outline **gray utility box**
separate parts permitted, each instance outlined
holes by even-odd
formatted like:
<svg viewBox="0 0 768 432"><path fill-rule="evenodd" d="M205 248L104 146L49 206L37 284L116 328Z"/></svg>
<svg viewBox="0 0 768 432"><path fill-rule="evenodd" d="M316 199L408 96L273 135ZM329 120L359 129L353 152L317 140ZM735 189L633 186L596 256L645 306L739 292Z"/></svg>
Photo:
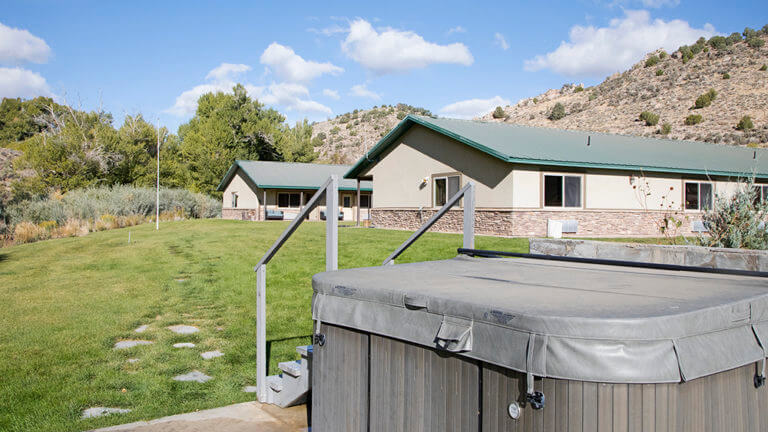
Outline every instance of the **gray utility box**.
<svg viewBox="0 0 768 432"><path fill-rule="evenodd" d="M760 379L768 333L768 278L524 259L488 259L460 257L449 260L319 273L314 278L313 317L320 322L323 345L315 344L312 377L312 429L321 431L768 431L768 390Z"/></svg>

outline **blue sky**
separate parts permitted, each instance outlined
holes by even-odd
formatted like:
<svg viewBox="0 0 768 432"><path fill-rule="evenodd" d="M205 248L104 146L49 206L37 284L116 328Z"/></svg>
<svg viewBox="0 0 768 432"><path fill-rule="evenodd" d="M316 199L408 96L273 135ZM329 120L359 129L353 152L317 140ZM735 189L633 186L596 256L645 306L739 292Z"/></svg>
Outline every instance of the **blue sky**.
<svg viewBox="0 0 768 432"><path fill-rule="evenodd" d="M768 23L768 9L762 1L616 0L574 0L558 2L496 2L479 9L473 2L289 2L75 2L41 1L5 2L0 13L0 97L30 97L44 93L91 111L101 106L121 122L124 115L139 113L174 130L193 113L197 95L206 90L225 90L235 82L245 83L251 94L284 113L291 122L301 119L319 120L354 109L401 102L427 108L439 115L467 118L500 104L514 103L569 82L598 83L611 73L624 69L658 46L673 49L700 36L741 31L747 26L759 28Z"/></svg>

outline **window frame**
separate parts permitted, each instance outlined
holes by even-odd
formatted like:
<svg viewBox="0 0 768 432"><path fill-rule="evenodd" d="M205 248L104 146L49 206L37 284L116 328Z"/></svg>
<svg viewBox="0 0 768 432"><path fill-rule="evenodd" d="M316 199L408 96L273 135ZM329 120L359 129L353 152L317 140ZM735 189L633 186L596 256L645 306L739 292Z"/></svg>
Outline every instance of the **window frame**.
<svg viewBox="0 0 768 432"><path fill-rule="evenodd" d="M581 173L555 172L542 172L541 179L541 208L548 210L556 210L569 211L583 209L585 208L585 176ZM546 177L562 177L561 184L562 204L559 206L552 206L546 205ZM573 177L579 179L579 206L566 206L565 181L565 177Z"/></svg>
<svg viewBox="0 0 768 432"><path fill-rule="evenodd" d="M297 209L301 208L301 192L277 192L277 201L276 203L278 208L289 209ZM288 195L288 206L280 206L280 195ZM298 205L294 206L291 205L291 196L295 194L298 198Z"/></svg>
<svg viewBox="0 0 768 432"><path fill-rule="evenodd" d="M458 177L458 186L456 192L461 190L463 181L462 174L457 172L450 173L433 174L431 177L431 192L432 208L440 208L449 200L452 195L449 195L449 178ZM445 179L445 202L439 206L437 203L437 191L436 182L440 179ZM460 208L463 207L463 199L460 199L456 206Z"/></svg>
<svg viewBox="0 0 768 432"><path fill-rule="evenodd" d="M687 212L701 212L711 210L714 205L715 195L715 181L687 180L683 180L682 194L683 210ZM697 184L697 208L689 208L687 198L687 184ZM710 186L710 196L709 198L710 208L702 208L702 191L701 184L705 184Z"/></svg>
<svg viewBox="0 0 768 432"><path fill-rule="evenodd" d="M347 194L343 194L345 195L342 195L341 206L343 208L353 208L353 200L352 195ZM347 205L345 204L345 200L349 200L349 205Z"/></svg>
<svg viewBox="0 0 768 432"><path fill-rule="evenodd" d="M234 192L231 192L231 208L238 208L238 200L239 196L237 192L236 191L232 191Z"/></svg>
<svg viewBox="0 0 768 432"><path fill-rule="evenodd" d="M371 201L372 195L370 194L361 194L360 196L360 200L359 207L361 208L370 209L372 206L372 199ZM362 205L364 199L367 199L368 202L366 206Z"/></svg>

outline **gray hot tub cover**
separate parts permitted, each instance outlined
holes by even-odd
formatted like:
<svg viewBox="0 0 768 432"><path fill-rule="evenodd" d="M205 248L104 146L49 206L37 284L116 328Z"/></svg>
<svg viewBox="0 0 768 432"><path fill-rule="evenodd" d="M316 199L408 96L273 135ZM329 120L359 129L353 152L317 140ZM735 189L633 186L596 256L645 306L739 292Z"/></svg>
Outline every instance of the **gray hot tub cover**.
<svg viewBox="0 0 768 432"><path fill-rule="evenodd" d="M657 383L686 381L765 359L764 343L768 343L768 279L763 278L521 259L489 259L458 257L449 260L343 270L316 274L313 279L313 317L321 322L345 326L426 346L455 352L459 355L538 376L587 381L623 383Z"/></svg>

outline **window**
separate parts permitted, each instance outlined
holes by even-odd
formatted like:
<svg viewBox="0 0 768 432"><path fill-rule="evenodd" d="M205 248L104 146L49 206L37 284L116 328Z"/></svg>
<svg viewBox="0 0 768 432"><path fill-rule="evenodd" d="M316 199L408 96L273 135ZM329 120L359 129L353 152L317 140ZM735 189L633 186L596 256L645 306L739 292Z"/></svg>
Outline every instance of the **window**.
<svg viewBox="0 0 768 432"><path fill-rule="evenodd" d="M708 210L712 208L713 196L713 187L711 183L701 182L685 182L685 188L684 192L685 196L685 210Z"/></svg>
<svg viewBox="0 0 768 432"><path fill-rule="evenodd" d="M581 176L555 175L544 175L544 207L559 207L576 208L581 207Z"/></svg>
<svg viewBox="0 0 768 432"><path fill-rule="evenodd" d="M363 208L371 208L371 196L369 195L361 195L360 198L360 207Z"/></svg>
<svg viewBox="0 0 768 432"><path fill-rule="evenodd" d="M755 190L755 204L768 200L768 185L759 184L755 184L753 187Z"/></svg>
<svg viewBox="0 0 768 432"><path fill-rule="evenodd" d="M460 176L455 175L453 176L443 176L434 178L434 207L441 207L453 196L460 190Z"/></svg>
<svg viewBox="0 0 768 432"><path fill-rule="evenodd" d="M236 192L232 192L232 196L231 207L233 208L237 208L238 198L238 196Z"/></svg>
<svg viewBox="0 0 768 432"><path fill-rule="evenodd" d="M343 196L343 205L342 207L346 208L350 208L352 207L351 202L351 197L347 195L345 196Z"/></svg>
<svg viewBox="0 0 768 432"><path fill-rule="evenodd" d="M296 208L300 207L300 193L278 193L278 207L285 208Z"/></svg>

